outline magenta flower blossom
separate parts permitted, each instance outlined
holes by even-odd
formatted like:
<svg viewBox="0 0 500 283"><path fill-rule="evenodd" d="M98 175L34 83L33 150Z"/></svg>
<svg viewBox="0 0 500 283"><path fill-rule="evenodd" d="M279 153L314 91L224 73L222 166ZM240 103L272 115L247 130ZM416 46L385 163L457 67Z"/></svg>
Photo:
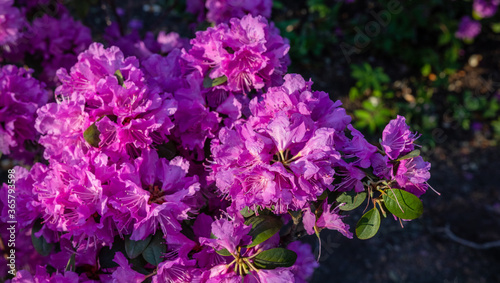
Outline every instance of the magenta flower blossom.
<svg viewBox="0 0 500 283"><path fill-rule="evenodd" d="M58 163L51 164L50 169L38 182L33 185L33 192L38 195L38 200L40 204L45 209L41 211L41 216L46 222L45 227L54 231L67 232L66 237L83 234L90 236L94 236L93 230L97 229L101 224L94 218L96 214L103 215L105 211L105 206L106 200L103 196L102 187L100 182L81 161L80 163L73 165Z"/></svg>
<svg viewBox="0 0 500 283"><path fill-rule="evenodd" d="M349 225L345 224L341 219L345 217L340 215L339 212L340 210L338 206L331 210L332 205L328 203L325 199L322 206L322 214L317 218L315 213L313 213L309 207L305 208L303 211L303 221L304 227L307 233L311 235L315 233L315 227L321 231L321 229L337 230L341 233L346 237L352 239L353 235L349 230Z"/></svg>
<svg viewBox="0 0 500 283"><path fill-rule="evenodd" d="M75 150L80 151L84 154L97 150L105 153L115 161L123 158L140 156L140 150L156 144L161 144L168 141L167 137L174 125L170 118L175 112L177 108L177 103L170 94L161 92L159 88L149 88L146 84L146 79L140 68L138 60L133 57L125 58L122 52L116 47L106 49L100 44L92 44L88 50L79 55L79 61L71 69L69 73L64 69L58 70L58 76L63 84L56 89L56 95L59 101L48 105L40 110L36 126L38 131L43 134L39 142L46 147L45 158L61 159L66 154L74 155ZM83 134L91 125L95 125L98 138L93 145L83 138Z"/></svg>
<svg viewBox="0 0 500 283"><path fill-rule="evenodd" d="M410 127L406 124L405 117L398 115L397 119L391 120L385 128L383 132L381 144L385 152L392 160L396 159L402 155L406 154L413 150L415 146L413 143L419 136L415 133L412 133L409 129Z"/></svg>
<svg viewBox="0 0 500 283"><path fill-rule="evenodd" d="M112 274L113 282L133 282L140 283L145 279L145 275L133 270L130 266L129 262L121 252L116 252L113 261L120 265Z"/></svg>
<svg viewBox="0 0 500 283"><path fill-rule="evenodd" d="M206 16L208 21L218 24L221 23L227 23L232 18L243 18L245 15L250 14L255 17L259 15L269 19L271 15L272 1L270 0L243 1L233 0L207 0L205 5L208 11Z"/></svg>
<svg viewBox="0 0 500 283"><path fill-rule="evenodd" d="M240 19L249 14L255 17L259 15L269 19L271 15L272 1L270 0L243 1L233 0L187 0L187 11L197 16L197 20L201 21L205 20L205 7L207 10L206 17L207 21L217 24L229 22L231 18L238 18Z"/></svg>
<svg viewBox="0 0 500 283"><path fill-rule="evenodd" d="M29 160L29 155L26 151L25 143L30 142L35 142L38 135L33 126L36 116L37 109L47 103L48 97L48 93L45 89L45 85L31 76L34 70L21 68L10 65L0 68L0 153L6 154L14 154L19 158L24 153Z"/></svg>
<svg viewBox="0 0 500 283"><path fill-rule="evenodd" d="M463 16L460 22L458 29L455 34L455 37L465 40L471 40L475 38L481 31L481 24L477 21L472 20L469 16Z"/></svg>
<svg viewBox="0 0 500 283"><path fill-rule="evenodd" d="M115 22L108 26L105 30L104 38L110 46L116 46L127 56L134 56L141 60L141 61L156 53L167 54L175 49L190 48L189 40L181 37L178 33L174 32L166 33L164 31L160 31L156 37L152 32L147 32L143 38L139 32L141 25L134 24L134 20L129 23L131 30L124 35L121 34L118 23Z"/></svg>
<svg viewBox="0 0 500 283"><path fill-rule="evenodd" d="M20 228L25 228L31 225L40 214L43 211L39 204L39 196L33 193L33 189L34 183L44 178L48 169L46 166L40 163L35 163L30 171L22 167L18 166L14 167L15 172L16 198L18 202L18 209L16 212L16 220ZM7 195L8 187L5 182L0 190L0 205L2 205L2 209L0 212L0 220L5 223L9 220L8 207L8 197Z"/></svg>
<svg viewBox="0 0 500 283"><path fill-rule="evenodd" d="M247 234L251 231L251 226L244 225L241 221L235 220L231 221L228 219L223 218L213 222L211 226L211 230L216 239L205 238L204 241L206 241L207 245L212 246L215 250L219 250L226 249L231 253L235 254L240 252L237 249L238 246L243 246L247 245L251 243L251 237Z"/></svg>
<svg viewBox="0 0 500 283"><path fill-rule="evenodd" d="M473 3L473 9L476 14L483 18L486 18L494 16L497 11L499 4L500 6L500 1L498 0L474 0Z"/></svg>
<svg viewBox="0 0 500 283"><path fill-rule="evenodd" d="M119 170L116 182L112 187L108 188L110 192L109 202L114 209L117 219L127 219L128 224L121 225L124 227L133 224L132 240L141 240L154 233L159 226L165 235L182 230L179 221L189 218L187 213L191 208L183 202L193 196L200 189L197 177L186 177L189 167L189 163L180 157L175 158L169 162L165 159L160 159L155 151L148 151L144 150L141 157L136 159L135 164L123 164Z"/></svg>
<svg viewBox="0 0 500 283"><path fill-rule="evenodd" d="M397 170L393 177L396 180L399 187L404 189L420 197L427 189L426 181L430 178L430 171L431 163L423 161L422 157L419 156L414 158L401 160Z"/></svg>
<svg viewBox="0 0 500 283"><path fill-rule="evenodd" d="M184 260L179 258L179 259L171 261L166 261L161 263L158 267L157 273L152 279L152 283L175 282L203 282L205 270L197 268L195 260Z"/></svg>
<svg viewBox="0 0 500 283"><path fill-rule="evenodd" d="M13 43L21 36L22 30L25 24L25 18L21 14L18 8L13 6L14 2L13 0L4 0L0 2L0 47L3 47L8 44Z"/></svg>
<svg viewBox="0 0 500 283"><path fill-rule="evenodd" d="M35 123L35 128L41 135L38 142L45 147L44 158L58 160L71 160L75 157L80 155L88 151L90 147L85 140L82 133L91 125L88 114L84 112L84 101L64 101L61 103L50 103L40 108L37 113L38 117Z"/></svg>
<svg viewBox="0 0 500 283"><path fill-rule="evenodd" d="M333 167L340 161L341 154L335 149L345 147L343 132L350 120L343 109L338 109L340 102L332 102L324 92L310 92L310 84L306 84L302 77L287 75L283 86L272 88L259 99L253 99L250 104L251 115L245 125L235 125L233 129L222 128L219 133L219 138L212 141L212 152L214 160L211 166L212 176L221 194L232 201L233 209L239 210L246 206L254 207L259 206L269 208L278 213L285 213L288 209L301 210L308 201L314 200L326 190L333 190L332 184L335 174ZM318 115L327 111L328 115Z"/></svg>
<svg viewBox="0 0 500 283"><path fill-rule="evenodd" d="M77 55L86 49L92 41L90 29L82 25L82 23L73 19L68 13L63 13L60 18L54 18L47 15L35 19L32 23L24 39L24 44L28 46L28 51L41 60L43 72L40 78L50 86L55 86L57 82L56 75L56 71L60 68L64 68L68 70L77 60Z"/></svg>
<svg viewBox="0 0 500 283"><path fill-rule="evenodd" d="M286 70L288 59L287 55L289 47L288 42L279 35L279 30L273 25L268 23L266 19L260 16L255 17L248 15L240 19L232 18L229 25L220 24L203 32L197 32L196 38L191 41L193 47L187 54L183 56L187 63L186 68L190 70L196 70L201 72L202 77L208 76L213 79L225 76L228 81L214 88L226 91L244 93L248 93L253 89L259 90L277 84Z"/></svg>
<svg viewBox="0 0 500 283"><path fill-rule="evenodd" d="M295 263L291 268L291 271L294 275L296 283L304 283L308 282L308 279L313 275L314 271L319 265L314 256L311 250L311 246L309 244L303 243L299 241L291 242L286 248L293 251L297 254L297 259Z"/></svg>
<svg viewBox="0 0 500 283"><path fill-rule="evenodd" d="M15 266L17 270L29 270L34 271L38 265L46 264L47 258L38 254L33 246L31 236L31 229L19 229L18 225L15 230L16 239L10 239L8 231L12 228L11 224L7 223L7 220L0 222L0 228L7 232L2 233L1 238L3 245L0 250L3 254L10 256L10 251L14 242L15 246ZM3 255L0 259L0 273L6 275L7 275L10 270L11 259L7 259ZM0 202L0 210L4 206ZM3 195L4 190L0 188L0 191Z"/></svg>
<svg viewBox="0 0 500 283"><path fill-rule="evenodd" d="M361 168L369 168L371 163L370 159L377 150L377 148L368 142L366 140L362 134L351 125L346 126L350 130L353 137L350 143L347 143L343 150L346 153L345 158L357 158L359 159L353 163L358 164Z"/></svg>
<svg viewBox="0 0 500 283"><path fill-rule="evenodd" d="M25 270L19 270L16 274L16 276L12 279L12 283L38 282L51 282L72 283L79 283L79 277L77 273L71 271L67 271L63 273L56 272L51 274L49 274L44 266L37 266L34 274L32 275L29 271Z"/></svg>

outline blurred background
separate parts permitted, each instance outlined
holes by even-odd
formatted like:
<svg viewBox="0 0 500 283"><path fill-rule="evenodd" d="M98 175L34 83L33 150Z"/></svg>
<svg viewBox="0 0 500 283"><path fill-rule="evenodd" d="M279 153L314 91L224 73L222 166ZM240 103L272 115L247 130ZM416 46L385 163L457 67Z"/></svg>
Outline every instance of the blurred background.
<svg viewBox="0 0 500 283"><path fill-rule="evenodd" d="M400 226L399 222L388 218L383 220L379 233L370 240L347 239L336 232L326 231L321 232L321 264L310 282L500 282L500 126L500 12L482 9L477 3L498 7L499 1L449 1L442 0L403 1L389 0L374 1L356 0L343 1L323 0L291 1L273 1L272 21L290 41L291 71L314 80L313 89L328 92L332 98L341 100L358 128L373 142L377 142L385 125L398 114L406 117L411 128L422 135L417 143L421 145L423 158L432 164L430 184L440 195L430 191L422 197L425 210L421 218ZM117 17L124 32L133 28L143 36L146 31L176 31L183 37L192 38L195 30L208 27L196 23L196 16L186 12L185 1L166 0L134 1L89 0L68 2L68 7L97 37ZM353 227L362 214L361 210L343 219ZM303 240L310 242L317 255L319 251L318 239L312 236Z"/></svg>

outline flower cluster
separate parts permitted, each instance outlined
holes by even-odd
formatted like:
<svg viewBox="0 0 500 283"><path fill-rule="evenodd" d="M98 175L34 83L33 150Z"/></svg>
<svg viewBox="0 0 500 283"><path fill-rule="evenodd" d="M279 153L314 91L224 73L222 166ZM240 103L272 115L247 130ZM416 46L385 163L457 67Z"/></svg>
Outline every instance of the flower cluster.
<svg viewBox="0 0 500 283"><path fill-rule="evenodd" d="M134 56L141 60L145 59L154 54L167 54L175 49L183 49L181 48L189 49L190 45L188 39L180 37L179 33L173 32L167 33L163 31L159 32L155 39L153 32L147 32L142 39L139 33L139 28L141 25L136 22L132 21L129 24L131 32L123 36L120 31L119 25L115 22L106 28L104 36L105 40L112 46L117 46L127 56Z"/></svg>
<svg viewBox="0 0 500 283"><path fill-rule="evenodd" d="M30 154L27 150L27 143L32 143L36 141L37 134L33 126L35 121L37 109L47 103L48 97L48 93L45 89L45 85L32 77L33 70L21 68L11 65L5 65L0 70L0 153L16 155L20 159L22 157L30 159Z"/></svg>
<svg viewBox="0 0 500 283"><path fill-rule="evenodd" d="M9 48L8 44L15 42L19 37L21 35L22 29L25 24L24 20L20 13L19 9L13 6L14 2L13 0L5 0L0 2L0 47Z"/></svg>
<svg viewBox="0 0 500 283"><path fill-rule="evenodd" d="M196 38L191 41L192 49L182 57L187 61L186 68L200 73L201 77L213 79L222 79L223 82L214 87L212 91L218 91L234 93L248 93L252 90L260 90L264 88L279 84L282 76L286 71L289 61L287 54L289 49L289 43L279 35L279 31L273 24L269 24L264 17L247 15L241 19L232 18L229 25L220 24L203 32L197 32Z"/></svg>
<svg viewBox="0 0 500 283"><path fill-rule="evenodd" d="M29 45L28 52L36 57L40 58L43 71L42 80L48 84L55 85L56 81L56 71L60 68L68 69L76 62L77 56L80 52L84 51L92 41L91 37L90 30L79 22L74 20L69 14L65 13L59 18L56 18L45 15L40 18L35 19L32 23L28 31L30 38L24 38L30 41Z"/></svg>
<svg viewBox="0 0 500 283"><path fill-rule="evenodd" d="M301 210L308 202L313 201L327 189L333 190L332 184L335 173L334 166L341 161L340 145L344 130L351 119L340 106L340 101L332 102L325 92L311 92L310 83L305 81L300 75L286 75L283 86L270 88L262 97L253 99L250 103L251 115L245 124L237 125L232 129L224 128L220 130L218 139L213 139L211 149L214 160L211 166L213 177L221 194L232 200L232 206L238 211L247 206L268 208L279 214L285 213L289 210Z"/></svg>
<svg viewBox="0 0 500 283"><path fill-rule="evenodd" d="M470 41L476 37L481 31L481 24L479 20L484 18L488 18L493 17L496 13L500 4L500 0L474 0L472 5L473 11L474 20L467 16L462 17L455 35L457 38Z"/></svg>
<svg viewBox="0 0 500 283"><path fill-rule="evenodd" d="M471 40L477 36L481 31L481 25L479 22L472 19L468 16L464 16L461 20L458 29L455 34L456 37L462 39L467 40Z"/></svg>
<svg viewBox="0 0 500 283"><path fill-rule="evenodd" d="M60 68L64 68L69 69L76 61L77 55L86 49L92 41L90 29L86 27L80 22L74 20L65 7L58 3L54 4L54 10L49 9L44 5L49 5L48 1L27 1L26 6L23 8L24 14L21 14L15 7L5 11L6 15L0 17L6 17L6 27L5 32L12 35L10 37L10 44L5 46L2 56L4 61L12 63L18 63L22 62L28 58L38 63L41 67L39 79L51 87L55 87L57 82L56 71ZM28 18L31 14L39 15L42 11L42 16L32 19L30 22ZM17 31L22 27L26 28L23 32ZM45 8L45 10L38 10L39 6ZM0 28L0 34L4 32ZM48 11L44 15L43 11Z"/></svg>
<svg viewBox="0 0 500 283"><path fill-rule="evenodd" d="M474 0L473 3L473 9L476 14L482 18L488 18L494 16L497 11L499 4L500 6L500 1L498 0Z"/></svg>
<svg viewBox="0 0 500 283"><path fill-rule="evenodd" d="M209 0L205 1L201 0L187 0L187 11L193 14L197 15L198 21L203 21L205 18L205 7L207 10L206 15L206 19L210 22L218 24L221 23L226 23L233 18L241 18L246 15L249 14L256 16L260 15L267 18L271 17L272 0L241 1L235 0Z"/></svg>
<svg viewBox="0 0 500 283"><path fill-rule="evenodd" d="M53 68L63 66L56 71L57 84L51 84L55 99L48 103L48 93L44 84L31 77L33 71L10 66L3 67L0 74L0 150L5 154L21 152L29 140L43 146L43 162L35 162L29 169L15 166L16 219L22 242L31 237L33 244L18 248L18 256L31 262L9 282L53 281L62 282L223 282L306 282L318 265L309 246L295 241L301 234L319 234L324 229L334 230L351 239L354 235L346 222L345 207L351 205L341 198L347 194L359 196L370 194L375 211L385 201L387 210L401 219L415 219L417 214L408 215L389 204L396 192L405 191L395 198L409 197L418 205L420 195L427 191L430 165L419 156L414 143L418 135L411 132L403 116L391 121L384 131L379 148L369 143L362 133L354 128L340 101L333 101L326 92L312 90L313 83L296 74L286 74L289 44L263 16L246 15L198 32L188 45L174 34L140 37L137 22L131 25L132 33L123 38L114 24L107 31L108 40L119 45L108 47L96 42L85 48L89 35L82 26L73 21L64 10L57 18L43 16L34 20L29 29L41 31L31 49L33 55L43 56L44 75L51 77ZM0 193L0 220L8 221L11 207L8 198L9 185L3 183ZM246 9L258 10L270 3L239 4ZM208 1L207 5L221 5L229 12L230 5L223 1Z"/></svg>

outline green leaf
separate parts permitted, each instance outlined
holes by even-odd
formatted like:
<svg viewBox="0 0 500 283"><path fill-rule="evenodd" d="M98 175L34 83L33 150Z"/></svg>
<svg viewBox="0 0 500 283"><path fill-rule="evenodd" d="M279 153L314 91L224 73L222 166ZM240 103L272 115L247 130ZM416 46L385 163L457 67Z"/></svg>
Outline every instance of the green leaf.
<svg viewBox="0 0 500 283"><path fill-rule="evenodd" d="M34 235L41 230L43 226L42 221L42 219L38 219L33 226L31 234L31 237L33 245L34 246L36 251L43 256L46 256L50 254L54 247L54 243L48 243L44 237L43 236L37 237Z"/></svg>
<svg viewBox="0 0 500 283"><path fill-rule="evenodd" d="M387 209L394 215L402 219L415 219L419 217L423 212L423 205L418 197L410 193L400 189L387 189L385 194L383 196L384 203Z"/></svg>
<svg viewBox="0 0 500 283"><path fill-rule="evenodd" d="M221 249L223 250L219 250L217 251L216 249L216 253L220 254L218 255L227 256L232 256L232 254L226 249Z"/></svg>
<svg viewBox="0 0 500 283"><path fill-rule="evenodd" d="M116 70L114 74L116 77L120 86L124 86L124 78L120 70L118 70L120 69Z"/></svg>
<svg viewBox="0 0 500 283"><path fill-rule="evenodd" d="M214 79L212 83L212 86L217 86L222 84L226 82L227 81L227 77L224 75L220 77Z"/></svg>
<svg viewBox="0 0 500 283"><path fill-rule="evenodd" d="M267 250L260 253L254 258L253 262L255 266L260 269L274 269L280 267L288 267L292 266L295 262L297 258L297 254L290 250L282 248L276 248Z"/></svg>
<svg viewBox="0 0 500 283"><path fill-rule="evenodd" d="M345 192L340 195L336 200L338 203L346 203L338 208L341 210L346 211L350 211L356 208L362 204L366 198L368 194L364 191L359 193L353 192L355 191L351 191L349 192Z"/></svg>
<svg viewBox="0 0 500 283"><path fill-rule="evenodd" d="M252 236L253 241L247 248L253 247L265 241L271 237L279 231L283 225L281 218L276 216L270 215L260 215L252 217L245 221L245 225L253 226L248 235Z"/></svg>
<svg viewBox="0 0 500 283"><path fill-rule="evenodd" d="M408 159L412 158L417 157L420 155L420 150L416 149L417 150L414 150L407 154L397 159L397 161L402 161L400 160Z"/></svg>
<svg viewBox="0 0 500 283"><path fill-rule="evenodd" d="M85 140L92 146L97 148L101 139L99 137L100 133L98 129L94 122L93 124L86 129L83 134Z"/></svg>
<svg viewBox="0 0 500 283"><path fill-rule="evenodd" d="M143 252L142 254L145 260L149 263L156 266L163 261L162 255L166 253L167 246L163 238L163 234L161 231L157 231L155 235L153 237L150 243L147 247Z"/></svg>
<svg viewBox="0 0 500 283"><path fill-rule="evenodd" d="M118 267L119 265L115 262L114 261L115 253L118 252L122 252L126 256L124 240L122 239L118 236L117 235L114 239L113 243L112 248L107 247L109 246L104 246L100 251L98 256L99 260L99 264L101 268L109 268Z"/></svg>
<svg viewBox="0 0 500 283"><path fill-rule="evenodd" d="M358 222L356 226L356 234L358 238L363 240L371 238L378 232L381 223L381 219L379 211L375 207L362 216Z"/></svg>
<svg viewBox="0 0 500 283"><path fill-rule="evenodd" d="M144 256L139 256L137 257L129 260L129 264L132 264L132 269L142 274L147 275L151 273L151 272L146 269L145 267L148 263L147 262L143 257Z"/></svg>
<svg viewBox="0 0 500 283"><path fill-rule="evenodd" d="M421 68L421 72L422 76L426 77L431 73L432 69L431 65L427 63L428 64L426 64Z"/></svg>
<svg viewBox="0 0 500 283"><path fill-rule="evenodd" d="M75 259L76 255L77 254L73 253L68 261L66 266L65 271L75 271L75 263L76 265Z"/></svg>
<svg viewBox="0 0 500 283"><path fill-rule="evenodd" d="M240 213L243 217L247 218L253 215L254 215L254 211L252 210L247 206L243 208L240 212Z"/></svg>
<svg viewBox="0 0 500 283"><path fill-rule="evenodd" d="M220 85L226 82L227 81L227 77L224 75L220 77L213 79L210 78L209 74L207 74L204 79L203 82L203 86L206 88L208 88Z"/></svg>
<svg viewBox="0 0 500 283"><path fill-rule="evenodd" d="M500 23L492 23L491 25L491 29L492 29L494 33L500 33Z"/></svg>
<svg viewBox="0 0 500 283"><path fill-rule="evenodd" d="M125 249L127 256L131 259L135 258L141 254L146 248L151 241L151 240L153 236L151 235L146 238L146 239L138 241L136 241L132 240L128 237L125 238Z"/></svg>

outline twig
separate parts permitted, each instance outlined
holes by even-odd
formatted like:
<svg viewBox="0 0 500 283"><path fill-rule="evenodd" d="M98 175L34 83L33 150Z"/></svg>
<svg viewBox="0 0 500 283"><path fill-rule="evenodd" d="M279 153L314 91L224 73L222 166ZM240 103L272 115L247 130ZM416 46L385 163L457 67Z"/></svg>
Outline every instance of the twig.
<svg viewBox="0 0 500 283"><path fill-rule="evenodd" d="M452 240L460 244L471 248L478 249L488 249L496 247L500 247L500 241L495 241L483 243L478 243L463 239L454 234L451 230L448 224L443 228L438 228L437 231L439 232L443 232Z"/></svg>

